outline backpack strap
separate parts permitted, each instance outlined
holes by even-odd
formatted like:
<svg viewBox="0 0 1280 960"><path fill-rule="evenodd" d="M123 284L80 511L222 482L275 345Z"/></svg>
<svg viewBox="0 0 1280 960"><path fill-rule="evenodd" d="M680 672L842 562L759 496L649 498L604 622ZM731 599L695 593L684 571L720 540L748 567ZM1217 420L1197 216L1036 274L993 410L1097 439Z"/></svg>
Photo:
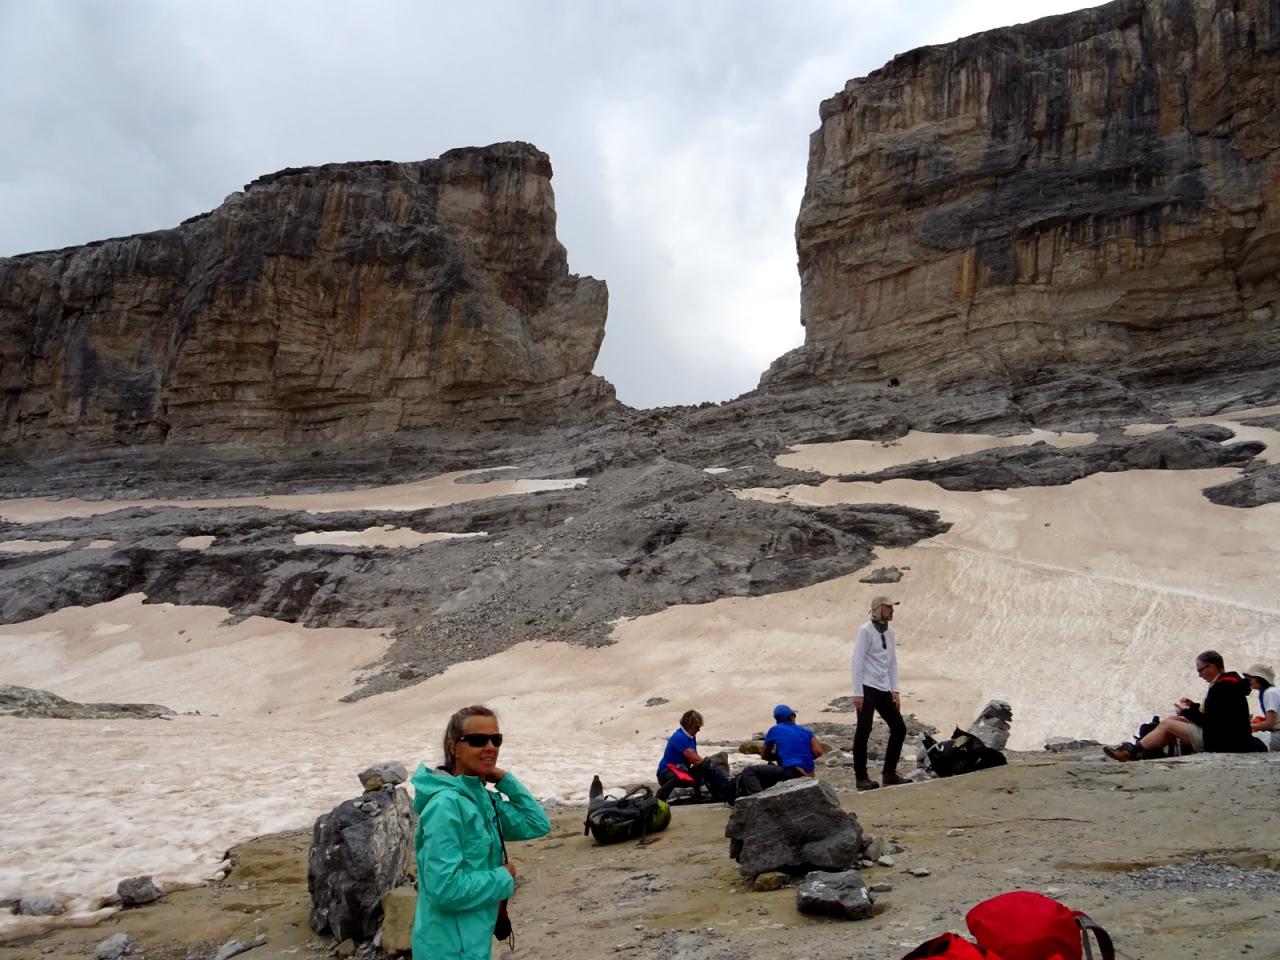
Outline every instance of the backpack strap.
<svg viewBox="0 0 1280 960"><path fill-rule="evenodd" d="M1086 915L1077 911L1074 916L1080 928L1085 960L1094 960L1094 955L1090 941L1090 932L1096 937L1102 960L1115 960L1116 954L1111 937L1106 930Z"/></svg>

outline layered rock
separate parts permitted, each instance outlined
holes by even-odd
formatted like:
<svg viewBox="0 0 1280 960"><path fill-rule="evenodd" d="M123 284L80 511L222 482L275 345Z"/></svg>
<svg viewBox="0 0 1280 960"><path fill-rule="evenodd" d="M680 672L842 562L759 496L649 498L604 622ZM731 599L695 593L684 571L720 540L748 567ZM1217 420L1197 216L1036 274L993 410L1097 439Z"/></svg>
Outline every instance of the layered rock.
<svg viewBox="0 0 1280 960"><path fill-rule="evenodd" d="M1111 4L908 52L821 104L821 126L811 137L807 187L796 227L806 344L775 363L763 381L768 387L812 379L931 387L975 379L1019 382L1049 367L1099 370L1134 383L1171 382L1218 370L1265 370L1280 358L1280 62L1280 20L1268 0L1118 0Z"/></svg>
<svg viewBox="0 0 1280 960"><path fill-rule="evenodd" d="M569 274L565 250L557 240L549 158L526 143L453 150L437 159L410 163L370 162L285 170L256 180L213 211L174 229L0 260L0 443L21 448L120 442L268 444L366 439L421 427L494 423L556 423L588 417L612 401L612 387L590 373L604 333L608 294L603 282Z"/></svg>

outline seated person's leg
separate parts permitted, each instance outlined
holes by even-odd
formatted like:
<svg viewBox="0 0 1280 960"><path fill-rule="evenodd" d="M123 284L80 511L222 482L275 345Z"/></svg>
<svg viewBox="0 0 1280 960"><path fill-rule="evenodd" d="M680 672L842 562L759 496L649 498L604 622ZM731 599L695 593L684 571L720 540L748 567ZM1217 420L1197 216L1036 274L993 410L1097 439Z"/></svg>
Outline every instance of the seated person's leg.
<svg viewBox="0 0 1280 960"><path fill-rule="evenodd" d="M693 775L696 783L700 785L705 784L713 800L728 802L733 800L733 783L718 769L705 761L692 767L690 771Z"/></svg>
<svg viewBox="0 0 1280 960"><path fill-rule="evenodd" d="M1196 726L1189 721L1179 717L1166 717L1159 722L1158 726L1139 741L1139 746L1145 751L1153 751L1162 749L1175 741L1180 742L1189 747L1193 747L1193 734L1192 729Z"/></svg>

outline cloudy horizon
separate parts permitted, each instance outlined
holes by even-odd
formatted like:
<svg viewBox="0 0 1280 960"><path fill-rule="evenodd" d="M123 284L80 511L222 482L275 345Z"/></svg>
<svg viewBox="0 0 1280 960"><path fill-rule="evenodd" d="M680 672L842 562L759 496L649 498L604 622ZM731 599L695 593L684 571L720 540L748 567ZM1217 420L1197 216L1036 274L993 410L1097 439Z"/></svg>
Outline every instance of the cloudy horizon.
<svg viewBox="0 0 1280 960"><path fill-rule="evenodd" d="M610 291L609 320L596 372L613 382L622 401L640 407L725 400L751 389L772 360L803 342L793 231L804 184L809 134L817 127L819 102L906 50L1086 6L1070 0L927 2L909 7L884 0L814 3L795 8L719 0L693 5L500 2L469 8L427 3L226 3L212 9L151 0L103 4L0 0L0 93L9 132L0 148L0 257L170 227L210 209L254 178L286 167L364 160L422 160L461 146L525 139L550 154L560 234L574 272L604 279Z"/></svg>

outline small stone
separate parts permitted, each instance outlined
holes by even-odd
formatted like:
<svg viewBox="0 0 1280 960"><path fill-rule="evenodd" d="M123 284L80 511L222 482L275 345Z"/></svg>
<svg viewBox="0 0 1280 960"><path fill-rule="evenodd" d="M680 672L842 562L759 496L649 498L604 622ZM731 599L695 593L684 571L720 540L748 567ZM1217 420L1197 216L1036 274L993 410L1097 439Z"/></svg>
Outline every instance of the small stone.
<svg viewBox="0 0 1280 960"><path fill-rule="evenodd" d="M753 883L753 888L758 892L765 892L777 890L786 885L790 878L786 873L779 871L768 871L757 876Z"/></svg>
<svg viewBox="0 0 1280 960"><path fill-rule="evenodd" d="M638 932L639 931L643 931L644 927L641 923L633 925L633 929Z"/></svg>
<svg viewBox="0 0 1280 960"><path fill-rule="evenodd" d="M162 896L162 892L158 889L149 875L144 875L127 878L119 882L116 891L122 903L127 907L138 906L155 901Z"/></svg>
<svg viewBox="0 0 1280 960"><path fill-rule="evenodd" d="M859 867L863 869L871 868L875 865L875 861L864 858L859 861Z"/></svg>
<svg viewBox="0 0 1280 960"><path fill-rule="evenodd" d="M356 945L352 939L347 939L338 944L334 951L335 955L339 957L346 958L352 957L356 951Z"/></svg>
<svg viewBox="0 0 1280 960"><path fill-rule="evenodd" d="M366 792L380 789L385 786L393 786L404 782L409 778L405 765L397 761L386 761L371 766L358 774L359 779Z"/></svg>
<svg viewBox="0 0 1280 960"><path fill-rule="evenodd" d="M931 871L925 868L913 868L908 872L915 877L926 877L930 875Z"/></svg>
<svg viewBox="0 0 1280 960"><path fill-rule="evenodd" d="M874 893L887 893L892 892L893 886L891 883L883 882L877 883L869 886L870 891Z"/></svg>
<svg viewBox="0 0 1280 960"><path fill-rule="evenodd" d="M866 919L872 915L874 903L868 888L856 869L836 873L820 871L811 871L797 888L796 905L801 913L814 914L852 920Z"/></svg>
<svg viewBox="0 0 1280 960"><path fill-rule="evenodd" d="M20 898L18 905L18 913L27 916L56 916L65 913L65 906L55 899L45 896L30 896Z"/></svg>
<svg viewBox="0 0 1280 960"><path fill-rule="evenodd" d="M958 837L964 835L964 830L959 828L954 828L947 830L946 835L948 837Z"/></svg>
<svg viewBox="0 0 1280 960"><path fill-rule="evenodd" d="M894 867L896 862L891 855L887 854L882 856L876 861L879 866L886 867Z"/></svg>
<svg viewBox="0 0 1280 960"><path fill-rule="evenodd" d="M863 851L863 857L873 861L877 860L886 853L886 846L884 838L880 835L871 839Z"/></svg>
<svg viewBox="0 0 1280 960"><path fill-rule="evenodd" d="M127 933L119 932L100 942L96 947L94 957L98 960L117 960L132 952L132 943Z"/></svg>

